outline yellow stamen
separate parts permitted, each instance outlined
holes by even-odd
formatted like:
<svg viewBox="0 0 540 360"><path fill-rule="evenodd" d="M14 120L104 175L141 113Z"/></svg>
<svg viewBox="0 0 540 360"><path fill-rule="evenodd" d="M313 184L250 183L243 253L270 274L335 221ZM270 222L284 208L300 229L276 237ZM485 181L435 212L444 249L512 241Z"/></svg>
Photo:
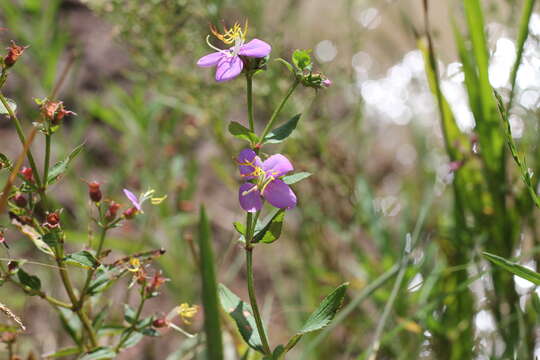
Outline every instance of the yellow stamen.
<svg viewBox="0 0 540 360"><path fill-rule="evenodd" d="M141 266L140 261L138 258L133 258L132 256L129 261L130 266L126 269L131 272L136 272L140 270Z"/></svg>
<svg viewBox="0 0 540 360"><path fill-rule="evenodd" d="M243 30L240 24L237 21L230 30L225 25L223 26L224 30L222 34L218 32L218 29L213 25L210 26L210 30L214 36L226 44L231 44L235 43L238 39L245 40L248 29L248 21L246 20Z"/></svg>
<svg viewBox="0 0 540 360"><path fill-rule="evenodd" d="M181 318L183 322L187 324L191 324L191 320L198 312L198 307L197 305L191 306L190 307L188 303L181 303L176 309L178 314Z"/></svg>

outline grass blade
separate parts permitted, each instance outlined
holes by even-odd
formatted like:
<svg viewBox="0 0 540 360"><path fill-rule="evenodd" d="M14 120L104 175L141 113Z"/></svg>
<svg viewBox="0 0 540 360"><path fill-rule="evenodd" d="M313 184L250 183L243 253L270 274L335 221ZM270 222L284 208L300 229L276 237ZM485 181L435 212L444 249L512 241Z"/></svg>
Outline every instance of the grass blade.
<svg viewBox="0 0 540 360"><path fill-rule="evenodd" d="M200 211L199 232L200 264L200 271L202 278L202 300L204 311L204 328L206 336L206 351L208 360L223 360L223 349L219 317L220 313L218 302L217 287L213 252L211 244L211 232L206 213L203 206Z"/></svg>

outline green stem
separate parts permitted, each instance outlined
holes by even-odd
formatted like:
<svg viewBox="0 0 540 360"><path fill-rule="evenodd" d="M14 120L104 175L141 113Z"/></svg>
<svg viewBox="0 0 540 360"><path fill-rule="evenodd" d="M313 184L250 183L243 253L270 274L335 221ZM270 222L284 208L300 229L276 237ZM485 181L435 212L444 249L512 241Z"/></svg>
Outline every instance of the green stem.
<svg viewBox="0 0 540 360"><path fill-rule="evenodd" d="M137 309L136 314L131 325L125 334L121 339L119 343L115 348L115 352L118 352L124 344L129 338L131 334L135 331L141 315L144 304L147 298L146 293L146 285L142 285L141 288L141 300Z"/></svg>
<svg viewBox="0 0 540 360"><path fill-rule="evenodd" d="M80 296L78 303L78 307L83 308L84 303L85 299L86 293L93 277L97 269L98 268L93 268L88 270L86 279L82 290ZM109 228L108 226L102 226L97 250L96 254L96 258L99 260L102 250L105 238L106 238L106 234Z"/></svg>
<svg viewBox="0 0 540 360"><path fill-rule="evenodd" d="M263 131L261 137L260 135L260 140L262 141L274 125L276 121L278 116L290 97L299 84L299 80L295 80L295 81L291 86L287 92L279 105L274 111L271 117Z"/></svg>
<svg viewBox="0 0 540 360"><path fill-rule="evenodd" d="M90 338L90 342L93 348L97 347L98 343L96 335L91 322L90 321L83 309L78 306L79 302L76 295L70 278L64 263L63 258L63 249L61 245L56 245L56 261L58 266L61 279L65 289L72 304L72 310L76 313L87 332Z"/></svg>
<svg viewBox="0 0 540 360"><path fill-rule="evenodd" d="M247 94L247 98L248 116L250 131L255 132L254 117L253 105L252 86L252 75L248 72L246 72Z"/></svg>
<svg viewBox="0 0 540 360"><path fill-rule="evenodd" d="M43 184L43 191L45 194L45 191L47 187L50 162L51 139L51 134L47 133L45 136L45 153L43 179L44 183Z"/></svg>
<svg viewBox="0 0 540 360"><path fill-rule="evenodd" d="M9 116L13 121L15 125L17 134L22 145L24 146L26 142L26 138L23 131L22 126L18 118L2 93L0 91L0 101L8 112ZM41 181L36 164L30 149L29 149L27 153L27 157L31 168L32 168L34 177L36 181L38 188L41 188Z"/></svg>
<svg viewBox="0 0 540 360"><path fill-rule="evenodd" d="M253 222L253 217L251 213L248 213L246 220L246 244L245 248L246 252L246 267L247 273L248 291L250 302L258 331L260 336L265 354L271 354L271 351L261 317L255 293L254 287L253 264L253 246L251 242L253 238L255 228L255 224L258 217L258 212Z"/></svg>

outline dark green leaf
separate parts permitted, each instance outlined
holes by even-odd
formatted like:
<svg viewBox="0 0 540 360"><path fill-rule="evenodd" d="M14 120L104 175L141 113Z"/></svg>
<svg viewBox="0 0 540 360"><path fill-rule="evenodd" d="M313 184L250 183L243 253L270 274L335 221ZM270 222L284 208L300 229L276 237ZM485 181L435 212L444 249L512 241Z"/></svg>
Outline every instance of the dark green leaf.
<svg viewBox="0 0 540 360"><path fill-rule="evenodd" d="M263 138L263 143L279 143L283 141L290 136L295 129L302 114L297 114L283 125L275 129L266 135L264 139Z"/></svg>
<svg viewBox="0 0 540 360"><path fill-rule="evenodd" d="M285 209L275 209L267 218L263 223L262 229L255 234L252 242L255 243L261 242L266 243L271 243L275 241L280 237L283 225L285 214Z"/></svg>
<svg viewBox="0 0 540 360"><path fill-rule="evenodd" d="M294 184L311 176L312 174L308 172L300 172L291 175L285 176L281 179L287 184L290 185Z"/></svg>
<svg viewBox="0 0 540 360"><path fill-rule="evenodd" d="M115 358L117 354L111 348L107 347L99 347L87 353L82 357L78 360L96 360L109 359L113 359Z"/></svg>
<svg viewBox="0 0 540 360"><path fill-rule="evenodd" d="M7 105L9 106L10 110L14 113L16 112L17 106L15 102L13 100L9 99L6 98ZM0 100L0 114L9 114L9 112L8 110Z"/></svg>
<svg viewBox="0 0 540 360"><path fill-rule="evenodd" d="M111 268L100 265L97 269L96 276L90 283L87 290L87 294L94 295L107 289L112 283L128 271L119 267L115 267Z"/></svg>
<svg viewBox="0 0 540 360"><path fill-rule="evenodd" d="M514 274L535 284L536 285L540 285L540 274L521 265L510 261L501 257L487 252L483 252L484 257L485 257L492 262L498 266Z"/></svg>
<svg viewBox="0 0 540 360"><path fill-rule="evenodd" d="M85 268L89 269L99 267L99 262L91 252L83 250L78 252L67 255L64 259L67 263Z"/></svg>
<svg viewBox="0 0 540 360"><path fill-rule="evenodd" d="M286 347L286 351L288 351L296 345L302 336L308 333L320 330L329 325L331 321L341 307L344 298L346 294L346 290L349 284L345 283L338 287L322 301L317 309L313 312L300 330L291 338Z"/></svg>
<svg viewBox="0 0 540 360"><path fill-rule="evenodd" d="M224 285L220 283L219 288L219 295L223 309L232 317L236 324L242 337L250 347L262 353L263 353L263 348L260 336L258 332L254 316L251 307L232 292Z"/></svg>
<svg viewBox="0 0 540 360"><path fill-rule="evenodd" d="M52 232L44 234L42 239L49 247L54 248L58 243L60 239L59 238L59 233L55 231Z"/></svg>
<svg viewBox="0 0 540 360"><path fill-rule="evenodd" d="M219 360L223 359L223 349L220 325L220 314L218 302L214 257L212 248L211 231L204 207L200 209L199 228L199 234L198 239L200 251L200 272L202 279L202 300L204 312L204 330L205 330L208 355L208 359L212 359Z"/></svg>
<svg viewBox="0 0 540 360"><path fill-rule="evenodd" d="M67 348L61 349L53 353L45 354L42 356L45 358L57 358L69 356L79 354L81 350L77 347L71 347Z"/></svg>
<svg viewBox="0 0 540 360"><path fill-rule="evenodd" d="M27 286L33 290L39 291L41 288L41 282L39 278L37 276L31 275L27 273L21 268L16 272L20 281L23 285Z"/></svg>
<svg viewBox="0 0 540 360"><path fill-rule="evenodd" d="M296 68L302 71L305 70L312 70L312 62L310 54L310 50L302 50L296 49L298 50L295 50L292 57L292 61Z"/></svg>
<svg viewBox="0 0 540 360"><path fill-rule="evenodd" d="M51 184L57 181L68 169L69 165L74 158L80 153L84 146L84 143L79 145L69 154L67 158L57 163L50 169L47 181L48 184Z"/></svg>
<svg viewBox="0 0 540 360"><path fill-rule="evenodd" d="M161 336L160 332L153 328L149 327L148 327L141 330L141 333L146 336L157 337Z"/></svg>
<svg viewBox="0 0 540 360"><path fill-rule="evenodd" d="M251 144L255 144L258 143L259 139L257 135L244 126L237 122L233 121L229 124L228 131L234 136L239 139L245 140L251 143Z"/></svg>

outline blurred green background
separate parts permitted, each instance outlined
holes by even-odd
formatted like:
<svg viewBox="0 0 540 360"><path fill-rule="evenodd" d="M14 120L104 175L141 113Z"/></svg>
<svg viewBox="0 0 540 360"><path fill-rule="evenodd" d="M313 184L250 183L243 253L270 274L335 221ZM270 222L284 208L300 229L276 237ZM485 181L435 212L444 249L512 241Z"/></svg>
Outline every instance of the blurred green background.
<svg viewBox="0 0 540 360"><path fill-rule="evenodd" d="M351 283L342 313L331 328L303 340L289 357L296 359L364 359L379 342L377 359L530 359L539 352L538 309L534 310L534 285L491 268L480 254L484 249L534 268L539 260L537 212L519 172L505 149L504 127L498 121L496 100L486 88L486 74L505 104L514 91L513 105L506 114L515 141L526 155L531 173L540 174L538 155L538 103L540 99L540 17L536 12L520 27L525 1L486 1L480 14L462 5L473 1L433 1L430 9L432 52L427 47L422 1L318 0L235 1L223 0L63 0L5 0L0 2L0 41L7 46L10 39L29 46L4 92L19 103L20 115L28 127L39 110L32 100L48 95L66 63L75 60L58 98L79 115L68 120L53 146L58 159L79 143L86 142L85 150L65 179L53 189L59 206L67 211L70 247L79 248L85 243L89 225L85 179L103 181L106 197L122 201L122 187L168 194L166 203L113 233L106 246L124 253L162 247L168 252L159 262L170 281L163 297L150 301L152 310L166 312L181 302L200 303L199 275L192 251L199 205L205 204L212 225L219 280L246 297L243 250L237 245L232 223L244 217L236 200L238 179L233 158L243 146L226 132L231 119L246 124L244 81L215 84L210 70L196 68L196 60L209 51L205 41L209 24L249 20L249 37L259 37L273 45L272 58L289 58L295 48L312 49L319 68L334 82L330 89L318 92L300 89L286 107L283 119L302 111L302 123L287 145L268 148L291 158L297 170L315 174L295 187L300 205L288 213L285 234L275 245L256 248L255 273L257 290L273 344L285 342L325 294L345 280ZM67 343L56 318L39 299L20 297L7 286L0 288L0 300L22 315L29 328L18 345L25 352L47 353ZM143 342L121 356L125 359L197 359L200 345L170 330L157 340ZM284 66L271 61L267 71L254 78L257 127L261 128L291 82ZM0 150L15 157L20 149L10 122L0 120ZM513 86L511 73L516 57L518 30L529 29L522 62ZM40 258L25 241L11 241L11 256ZM229 360L238 358L233 328L226 326L225 345ZM490 64L483 60L474 34L484 34ZM118 291L111 300L111 307L132 295ZM427 80L436 65L439 80L431 90ZM447 98L446 113L440 116L441 97ZM188 330L201 331L201 316ZM57 287L55 276L50 276L49 287ZM403 278L394 276L403 268Z"/></svg>

